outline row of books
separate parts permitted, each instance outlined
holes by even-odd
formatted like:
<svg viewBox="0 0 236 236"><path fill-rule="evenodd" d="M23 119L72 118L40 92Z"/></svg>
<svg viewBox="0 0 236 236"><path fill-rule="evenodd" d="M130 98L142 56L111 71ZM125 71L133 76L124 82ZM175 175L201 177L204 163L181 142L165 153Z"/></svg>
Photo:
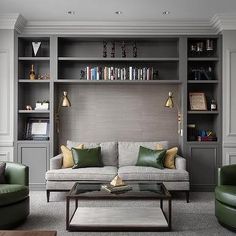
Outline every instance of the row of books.
<svg viewBox="0 0 236 236"><path fill-rule="evenodd" d="M153 67L146 67L142 68L132 67L132 66L127 68L107 67L101 68L103 67L91 67L87 66L83 71L84 71L83 76L81 79L90 80L153 80Z"/></svg>

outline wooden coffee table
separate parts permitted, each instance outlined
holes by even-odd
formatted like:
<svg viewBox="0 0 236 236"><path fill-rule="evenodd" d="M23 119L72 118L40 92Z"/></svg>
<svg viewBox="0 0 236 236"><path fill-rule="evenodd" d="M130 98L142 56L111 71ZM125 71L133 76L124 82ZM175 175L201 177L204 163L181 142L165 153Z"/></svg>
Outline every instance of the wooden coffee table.
<svg viewBox="0 0 236 236"><path fill-rule="evenodd" d="M130 191L117 193L110 193L103 189L101 186L108 183L75 183L66 198L66 229L69 231L171 231L171 196L170 194L162 183L155 183L151 182L149 183L127 183L133 188ZM111 207L78 207L78 201L82 199L91 200L103 200L107 199L124 200L144 200L148 199L157 200L160 202L159 206L153 207L141 207L137 206L119 207L109 206ZM163 208L163 201L166 200L168 204L168 214L166 214ZM72 213L70 211L70 207L71 201L75 201L75 207Z"/></svg>

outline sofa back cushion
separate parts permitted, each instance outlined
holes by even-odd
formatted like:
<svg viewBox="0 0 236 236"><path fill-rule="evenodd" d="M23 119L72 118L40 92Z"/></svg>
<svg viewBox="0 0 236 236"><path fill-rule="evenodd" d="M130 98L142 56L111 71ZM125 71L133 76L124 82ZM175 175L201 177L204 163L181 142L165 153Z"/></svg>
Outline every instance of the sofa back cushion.
<svg viewBox="0 0 236 236"><path fill-rule="evenodd" d="M139 148L141 146L152 149L157 149L157 144L158 144L164 148L162 149L167 149L168 147L168 142L166 141L160 141L156 142L118 142L119 160L119 167L126 166L135 166L137 162L138 158Z"/></svg>
<svg viewBox="0 0 236 236"><path fill-rule="evenodd" d="M98 143L92 142L74 141L68 140L67 143L67 147L70 148L78 146L78 144L83 144L84 146L84 148L94 148L100 146L101 148L101 153L102 159L104 166L117 166L118 164L118 153L117 142L106 142Z"/></svg>

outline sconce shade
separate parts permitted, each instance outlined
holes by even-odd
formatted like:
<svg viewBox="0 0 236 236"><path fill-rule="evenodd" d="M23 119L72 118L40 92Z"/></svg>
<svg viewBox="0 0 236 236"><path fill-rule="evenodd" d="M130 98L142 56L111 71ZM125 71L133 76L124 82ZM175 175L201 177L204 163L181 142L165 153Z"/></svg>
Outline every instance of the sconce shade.
<svg viewBox="0 0 236 236"><path fill-rule="evenodd" d="M64 90L63 95L61 106L64 107L71 107L71 103L67 95L67 92L65 91Z"/></svg>
<svg viewBox="0 0 236 236"><path fill-rule="evenodd" d="M174 107L173 97L172 96L172 92L169 92L168 99L166 100L165 107L172 108Z"/></svg>

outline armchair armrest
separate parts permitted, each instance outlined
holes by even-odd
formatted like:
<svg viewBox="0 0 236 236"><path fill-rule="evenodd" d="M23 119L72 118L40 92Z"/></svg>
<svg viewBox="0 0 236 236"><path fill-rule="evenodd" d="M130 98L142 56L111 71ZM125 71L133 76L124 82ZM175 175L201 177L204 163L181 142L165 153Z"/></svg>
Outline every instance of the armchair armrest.
<svg viewBox="0 0 236 236"><path fill-rule="evenodd" d="M61 169L62 167L62 160L63 156L64 155L60 154L56 156L51 158L50 161L50 170L57 169Z"/></svg>
<svg viewBox="0 0 236 236"><path fill-rule="evenodd" d="M9 184L18 184L26 186L30 185L29 184L29 170L28 166L22 165L24 164L10 162L6 162L6 168L5 172L6 182Z"/></svg>
<svg viewBox="0 0 236 236"><path fill-rule="evenodd" d="M235 165L230 165L224 166L218 169L218 185L236 185L236 165L234 164Z"/></svg>
<svg viewBox="0 0 236 236"><path fill-rule="evenodd" d="M175 159L175 163L176 169L185 170L186 170L186 159L178 155L177 155Z"/></svg>

